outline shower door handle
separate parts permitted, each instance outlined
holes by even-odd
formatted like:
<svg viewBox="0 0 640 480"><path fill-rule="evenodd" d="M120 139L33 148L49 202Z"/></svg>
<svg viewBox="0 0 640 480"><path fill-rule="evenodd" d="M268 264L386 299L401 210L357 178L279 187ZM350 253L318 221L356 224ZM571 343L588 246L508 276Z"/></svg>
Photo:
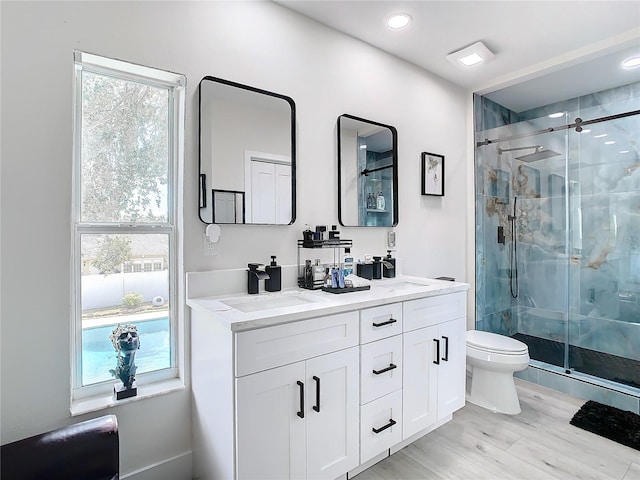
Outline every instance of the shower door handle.
<svg viewBox="0 0 640 480"><path fill-rule="evenodd" d="M439 365L440 363L440 340L438 339L433 339L433 340L436 344L436 360L433 361L434 364Z"/></svg>
<svg viewBox="0 0 640 480"><path fill-rule="evenodd" d="M449 351L449 338L446 336L442 336L442 340L443 338L445 342L444 347L444 355L442 358L443 361L448 361Z"/></svg>

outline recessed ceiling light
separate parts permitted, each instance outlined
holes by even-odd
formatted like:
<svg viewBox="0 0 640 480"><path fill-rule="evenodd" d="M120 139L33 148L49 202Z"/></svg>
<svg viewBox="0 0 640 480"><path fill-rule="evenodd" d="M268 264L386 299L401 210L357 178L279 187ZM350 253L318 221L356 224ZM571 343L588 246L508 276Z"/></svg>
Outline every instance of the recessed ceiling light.
<svg viewBox="0 0 640 480"><path fill-rule="evenodd" d="M640 66L640 55L636 55L638 56L633 56L626 59L622 62L622 67L628 69L635 68Z"/></svg>
<svg viewBox="0 0 640 480"><path fill-rule="evenodd" d="M407 14L401 13L403 14L395 14L387 19L387 26L392 29L401 29L406 27L411 21L411 17Z"/></svg>
<svg viewBox="0 0 640 480"><path fill-rule="evenodd" d="M605 133L604 134L594 135L594 138L603 138L609 135Z"/></svg>
<svg viewBox="0 0 640 480"><path fill-rule="evenodd" d="M619 151L620 154L624 154L629 153L629 150L623 150Z"/></svg>
<svg viewBox="0 0 640 480"><path fill-rule="evenodd" d="M565 115L565 113L563 112L558 112L547 115L550 118L559 118Z"/></svg>
<svg viewBox="0 0 640 480"><path fill-rule="evenodd" d="M617 143L614 141L607 141L603 143L606 145L611 145Z"/></svg>
<svg viewBox="0 0 640 480"><path fill-rule="evenodd" d="M591 129L582 129L580 133L584 134L592 132L591 131Z"/></svg>
<svg viewBox="0 0 640 480"><path fill-rule="evenodd" d="M481 42L477 42L465 48L447 55L446 59L455 65L468 67L493 60L496 56Z"/></svg>

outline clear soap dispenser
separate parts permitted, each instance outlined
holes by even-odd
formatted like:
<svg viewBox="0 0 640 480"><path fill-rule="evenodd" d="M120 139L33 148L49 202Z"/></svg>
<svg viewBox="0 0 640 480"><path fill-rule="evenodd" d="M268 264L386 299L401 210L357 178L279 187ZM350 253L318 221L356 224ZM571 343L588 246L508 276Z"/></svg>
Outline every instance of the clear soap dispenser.
<svg viewBox="0 0 640 480"><path fill-rule="evenodd" d="M271 292L281 291L281 268L276 262L276 256L272 254L271 259L271 263L265 267L265 272L269 275L269 279L265 280L265 290Z"/></svg>

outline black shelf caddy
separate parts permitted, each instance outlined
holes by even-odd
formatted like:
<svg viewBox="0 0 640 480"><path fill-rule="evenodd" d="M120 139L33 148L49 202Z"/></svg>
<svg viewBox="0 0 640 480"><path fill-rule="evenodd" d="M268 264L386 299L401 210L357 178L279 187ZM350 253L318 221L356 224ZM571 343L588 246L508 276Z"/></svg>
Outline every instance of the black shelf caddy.
<svg viewBox="0 0 640 480"><path fill-rule="evenodd" d="M304 280L304 264L301 264L301 250L306 249L333 249L333 265L340 266L342 256L340 254L340 250L344 250L346 248L351 248L353 244L353 240L343 239L311 240L305 240L299 239L297 242L298 249L297 254L298 276L298 284L300 288L306 288ZM357 290L348 290L352 292ZM345 291L346 294L346 289L340 289ZM338 292L330 292L334 294Z"/></svg>

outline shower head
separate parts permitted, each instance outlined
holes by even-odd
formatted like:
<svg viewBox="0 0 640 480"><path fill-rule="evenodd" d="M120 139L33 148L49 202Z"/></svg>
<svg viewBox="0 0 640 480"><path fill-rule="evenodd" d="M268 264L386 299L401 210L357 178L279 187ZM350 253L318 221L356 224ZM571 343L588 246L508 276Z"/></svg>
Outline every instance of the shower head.
<svg viewBox="0 0 640 480"><path fill-rule="evenodd" d="M547 150L541 145L535 145L533 146L529 146L517 147L506 149L499 149L497 153L501 154L505 152L521 150L530 149L535 149L534 153L523 155L515 158L524 162L532 162L549 158L561 155L553 150Z"/></svg>
<svg viewBox="0 0 640 480"><path fill-rule="evenodd" d="M524 162L532 162L541 160L561 155L553 150L545 150L543 146L538 146L534 153L524 155L515 158Z"/></svg>

